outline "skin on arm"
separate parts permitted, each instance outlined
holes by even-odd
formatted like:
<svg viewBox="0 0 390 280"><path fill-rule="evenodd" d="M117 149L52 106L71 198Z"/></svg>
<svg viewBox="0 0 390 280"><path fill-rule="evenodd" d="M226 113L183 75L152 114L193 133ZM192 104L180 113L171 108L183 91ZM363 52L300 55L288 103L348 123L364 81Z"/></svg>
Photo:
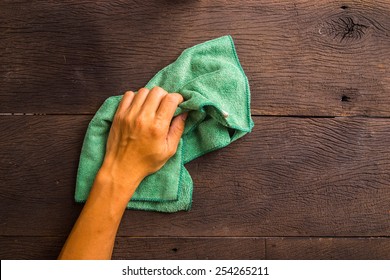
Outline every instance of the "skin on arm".
<svg viewBox="0 0 390 280"><path fill-rule="evenodd" d="M144 88L140 89L136 95L130 91L125 93L119 105L111 127L107 142L105 157L102 166L98 172L86 203L69 236L60 254L58 259L111 259L116 234L126 206L139 184L146 176L159 170L175 153L183 131L187 113L172 118L178 105L183 101L183 97L176 93L169 94L161 88L156 87L151 90Z"/></svg>

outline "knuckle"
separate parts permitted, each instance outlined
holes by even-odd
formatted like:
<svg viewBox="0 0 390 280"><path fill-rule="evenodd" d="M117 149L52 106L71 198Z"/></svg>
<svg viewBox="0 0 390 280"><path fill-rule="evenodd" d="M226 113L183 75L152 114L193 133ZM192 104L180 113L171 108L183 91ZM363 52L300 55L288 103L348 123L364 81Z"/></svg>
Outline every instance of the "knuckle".
<svg viewBox="0 0 390 280"><path fill-rule="evenodd" d="M144 92L148 93L150 91L146 88L145 87L141 88L138 90L138 93Z"/></svg>
<svg viewBox="0 0 390 280"><path fill-rule="evenodd" d="M154 125L150 126L150 133L154 136L159 136L163 134L163 129L161 128L162 127L156 124L152 124Z"/></svg>
<svg viewBox="0 0 390 280"><path fill-rule="evenodd" d="M154 89L153 94L157 96L162 97L167 94L165 91L160 88L157 89L159 90L155 90Z"/></svg>
<svg viewBox="0 0 390 280"><path fill-rule="evenodd" d="M166 92L164 89L158 86L155 86L153 89L154 91L164 93Z"/></svg>
<svg viewBox="0 0 390 280"><path fill-rule="evenodd" d="M184 99L182 95L178 93L174 93L171 95L175 96L176 99L178 103L180 103L184 101Z"/></svg>
<svg viewBox="0 0 390 280"><path fill-rule="evenodd" d="M126 91L124 95L127 96L132 97L130 96L134 96L134 92L132 91Z"/></svg>
<svg viewBox="0 0 390 280"><path fill-rule="evenodd" d="M136 128L140 128L144 126L145 122L145 120L143 116L141 115L139 115L134 118L131 117L131 116L128 117L128 121L131 122L131 120L134 119L133 121L134 125Z"/></svg>
<svg viewBox="0 0 390 280"><path fill-rule="evenodd" d="M173 94L169 94L164 98L166 98L166 102L169 104L172 104L177 105L177 97Z"/></svg>

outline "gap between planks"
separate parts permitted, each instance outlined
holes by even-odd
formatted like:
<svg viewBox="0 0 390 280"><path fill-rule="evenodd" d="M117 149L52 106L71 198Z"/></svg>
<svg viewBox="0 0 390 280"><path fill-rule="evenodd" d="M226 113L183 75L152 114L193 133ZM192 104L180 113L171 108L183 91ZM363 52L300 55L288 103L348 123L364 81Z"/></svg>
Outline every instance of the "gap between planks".
<svg viewBox="0 0 390 280"><path fill-rule="evenodd" d="M347 116L331 115L313 115L315 116L309 115L283 115L263 114L251 114L252 117L264 117L287 118L300 118L305 119L309 118L313 119L313 118L317 119L326 118L332 119L337 118L346 118L344 119L351 118L349 119L357 118L380 119L390 119L390 116L386 116L364 115L352 115ZM0 117L3 116L93 116L96 114L86 113L78 113L76 114L72 113L66 114L68 113L0 113Z"/></svg>

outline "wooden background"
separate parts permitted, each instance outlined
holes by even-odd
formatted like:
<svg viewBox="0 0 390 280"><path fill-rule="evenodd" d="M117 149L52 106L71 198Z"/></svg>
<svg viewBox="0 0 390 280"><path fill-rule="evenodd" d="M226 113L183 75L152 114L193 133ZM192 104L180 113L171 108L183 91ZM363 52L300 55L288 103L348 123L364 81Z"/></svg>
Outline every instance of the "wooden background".
<svg viewBox="0 0 390 280"><path fill-rule="evenodd" d="M152 1L8 1L0 0L0 258L5 259L49 259L56 258L82 207L73 201L73 197L78 160L85 131L92 116L107 97L142 87L159 70L173 61L185 48L230 33L235 41L238 54L251 86L254 131L228 147L199 158L187 165L194 181L193 210L171 214L127 210L119 230L113 257L117 259L349 259L390 259L390 1L313 1L307 0L285 1L158 0Z"/></svg>

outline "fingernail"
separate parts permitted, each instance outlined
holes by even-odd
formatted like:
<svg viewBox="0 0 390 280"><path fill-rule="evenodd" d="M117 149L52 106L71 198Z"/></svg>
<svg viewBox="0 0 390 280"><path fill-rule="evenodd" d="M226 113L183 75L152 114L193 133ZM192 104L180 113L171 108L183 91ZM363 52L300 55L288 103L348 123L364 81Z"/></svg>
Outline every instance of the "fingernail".
<svg viewBox="0 0 390 280"><path fill-rule="evenodd" d="M227 112L222 110L223 117L225 118L225 119L229 117L229 113Z"/></svg>
<svg viewBox="0 0 390 280"><path fill-rule="evenodd" d="M186 113L182 113L181 116L184 121L185 121L188 115L188 112L184 112Z"/></svg>

